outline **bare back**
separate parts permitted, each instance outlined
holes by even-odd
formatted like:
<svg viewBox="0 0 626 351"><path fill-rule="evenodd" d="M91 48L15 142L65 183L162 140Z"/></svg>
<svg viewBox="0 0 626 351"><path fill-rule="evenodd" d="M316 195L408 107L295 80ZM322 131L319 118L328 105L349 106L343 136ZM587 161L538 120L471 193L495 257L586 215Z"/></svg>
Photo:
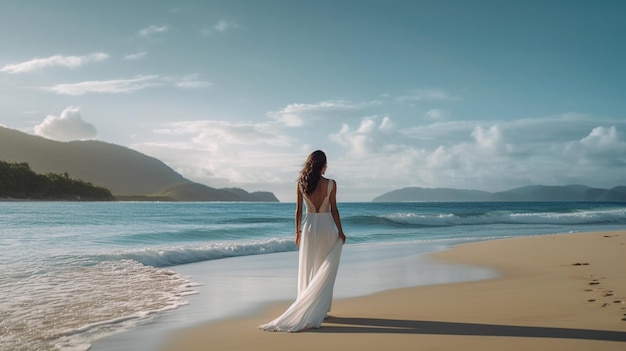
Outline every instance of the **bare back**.
<svg viewBox="0 0 626 351"><path fill-rule="evenodd" d="M302 194L306 204L307 213L324 213L329 212L329 200L333 185L333 181L325 178L321 177L315 189L311 195Z"/></svg>

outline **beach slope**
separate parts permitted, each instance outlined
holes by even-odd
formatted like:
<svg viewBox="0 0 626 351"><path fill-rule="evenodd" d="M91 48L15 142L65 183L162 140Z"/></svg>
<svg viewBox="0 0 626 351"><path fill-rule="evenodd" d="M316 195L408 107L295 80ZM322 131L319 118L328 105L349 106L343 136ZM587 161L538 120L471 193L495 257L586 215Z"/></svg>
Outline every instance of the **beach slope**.
<svg viewBox="0 0 626 351"><path fill-rule="evenodd" d="M496 268L501 274L499 279L391 290L364 297L335 300L330 318L320 328L296 333L271 333L256 329L257 325L272 319L290 305L289 301L272 306L259 315L213 323L176 332L163 347L166 351L222 350L448 350L626 350L626 230L617 232L547 235L488 241L463 245L430 256L437 260Z"/></svg>

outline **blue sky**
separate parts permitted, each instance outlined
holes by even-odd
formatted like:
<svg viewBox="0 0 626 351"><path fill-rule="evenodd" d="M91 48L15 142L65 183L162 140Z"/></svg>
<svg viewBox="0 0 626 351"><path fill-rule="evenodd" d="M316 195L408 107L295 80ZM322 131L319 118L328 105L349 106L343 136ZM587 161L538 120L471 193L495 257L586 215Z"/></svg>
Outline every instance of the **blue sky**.
<svg viewBox="0 0 626 351"><path fill-rule="evenodd" d="M0 125L57 140L95 139L126 146L162 160L190 180L216 187L241 187L249 191L272 190L282 201L294 201L294 181L307 154L316 149L326 150L329 160L328 176L339 181L339 201L368 201L384 192L408 186L463 188L496 191L532 184L557 185L579 183L599 187L626 185L626 20L626 1L372 1L368 0L318 1L63 1L0 1Z"/></svg>

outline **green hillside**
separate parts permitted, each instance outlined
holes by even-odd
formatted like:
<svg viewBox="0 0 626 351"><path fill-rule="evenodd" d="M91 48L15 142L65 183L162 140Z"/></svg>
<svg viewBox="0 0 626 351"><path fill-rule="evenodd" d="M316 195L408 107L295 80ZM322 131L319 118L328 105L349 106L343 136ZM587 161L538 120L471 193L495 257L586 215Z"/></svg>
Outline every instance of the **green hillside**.
<svg viewBox="0 0 626 351"><path fill-rule="evenodd" d="M9 199L64 200L109 201L115 199L110 191L104 188L95 186L90 183L70 178L67 174L57 174L51 173L44 175L33 172L27 163L12 163L0 161L0 198Z"/></svg>
<svg viewBox="0 0 626 351"><path fill-rule="evenodd" d="M216 189L201 184L189 182L173 184L161 189L155 196L163 198L169 198L180 201L204 201L203 199L211 198L214 201L238 201L245 202L249 201L264 202L278 202L278 200L272 193L266 192L259 192L249 193L244 190L237 188L232 188Z"/></svg>
<svg viewBox="0 0 626 351"><path fill-rule="evenodd" d="M0 128L0 160L11 162L27 162L36 173L68 173L72 178L82 179L109 189L115 194L151 194L170 184L188 181L159 160L152 158L130 149L116 145L97 141L82 141L62 142L54 141L5 128Z"/></svg>
<svg viewBox="0 0 626 351"><path fill-rule="evenodd" d="M58 142L0 126L0 160L8 162L28 163L34 172L41 173L68 174L69 177L82 180L109 189L120 200L189 201L278 201L272 193L249 193L241 189L216 189L190 181L159 160L123 146L93 140L87 141Z"/></svg>

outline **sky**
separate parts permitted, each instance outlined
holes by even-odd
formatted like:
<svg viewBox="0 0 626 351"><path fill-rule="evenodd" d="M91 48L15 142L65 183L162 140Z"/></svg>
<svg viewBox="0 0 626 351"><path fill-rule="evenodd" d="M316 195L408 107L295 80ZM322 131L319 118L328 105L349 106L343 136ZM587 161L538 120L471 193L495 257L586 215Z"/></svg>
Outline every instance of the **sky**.
<svg viewBox="0 0 626 351"><path fill-rule="evenodd" d="M327 176L338 181L338 201L368 201L386 192L404 187L453 188L500 191L533 184L550 185L582 184L606 188L626 184L626 1L531 0L527 1L271 0L173 1L151 0L67 1L4 0L0 2L0 125L59 141L94 139L124 146L159 159L190 180L214 187L239 187L249 191L272 191L282 202L295 202L295 181L308 154L321 148L328 156Z"/></svg>

